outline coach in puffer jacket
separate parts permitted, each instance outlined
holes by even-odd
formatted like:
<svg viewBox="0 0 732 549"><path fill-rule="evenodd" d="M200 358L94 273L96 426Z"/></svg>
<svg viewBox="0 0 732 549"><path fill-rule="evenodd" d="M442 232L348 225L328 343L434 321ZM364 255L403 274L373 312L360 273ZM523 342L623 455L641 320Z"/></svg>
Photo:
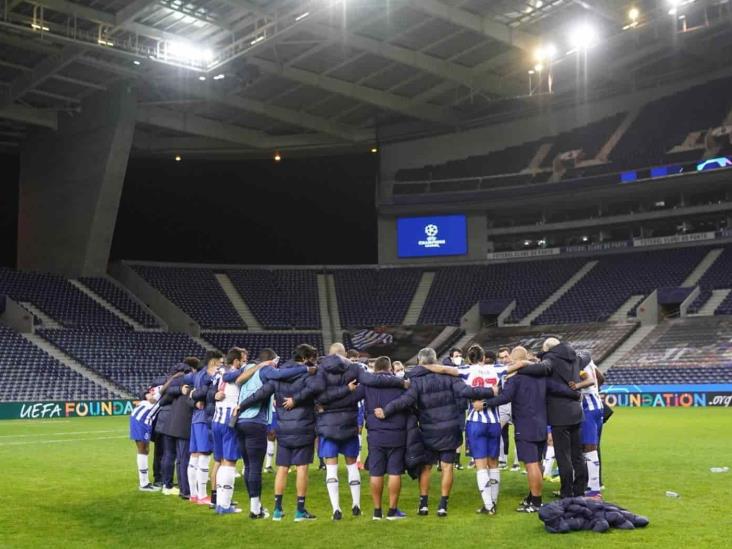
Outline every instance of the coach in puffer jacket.
<svg viewBox="0 0 732 549"><path fill-rule="evenodd" d="M318 414L316 422L317 433L319 437L335 440L346 440L358 436L358 402L361 398L346 398L351 394L352 388L348 385L355 381L364 386L383 388L405 389L405 380L392 376L377 375L366 372L358 365L339 355L327 355L320 363L314 384L317 394L315 402L323 407L323 412ZM303 398L302 393L292 395L296 407Z"/></svg>
<svg viewBox="0 0 732 549"><path fill-rule="evenodd" d="M401 397L389 403L382 411L386 419L391 415L411 407L416 407L418 413L420 429L425 447L430 450L438 452L454 451L461 443L461 427L463 420L463 412L459 405L459 399L481 400L495 396L492 388L469 387L460 377L432 373L421 365L414 368L408 375L411 386Z"/></svg>
<svg viewBox="0 0 732 549"><path fill-rule="evenodd" d="M306 372L287 380L271 380L258 389L254 394L242 401L239 405L239 410L245 410L257 403L268 399L274 394L277 405L278 418L276 432L278 443L287 448L297 448L312 445L315 438L315 414L313 400L318 393L317 376L311 376ZM289 360L278 367L283 370L302 366L304 361ZM288 409L281 405L284 400L295 396L299 399L295 407Z"/></svg>

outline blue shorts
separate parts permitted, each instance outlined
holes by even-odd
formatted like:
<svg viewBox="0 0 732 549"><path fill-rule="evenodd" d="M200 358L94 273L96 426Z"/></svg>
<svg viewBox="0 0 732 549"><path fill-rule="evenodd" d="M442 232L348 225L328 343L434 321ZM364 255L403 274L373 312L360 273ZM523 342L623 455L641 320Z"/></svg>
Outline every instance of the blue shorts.
<svg viewBox="0 0 732 549"><path fill-rule="evenodd" d="M358 408L357 418L358 428L362 428L364 424L364 418L365 420L364 413L364 409L363 405L359 405Z"/></svg>
<svg viewBox="0 0 732 549"><path fill-rule="evenodd" d="M135 441L142 442L149 442L151 438L151 434L152 430L151 426L144 423L134 418L130 417L130 439Z"/></svg>
<svg viewBox="0 0 732 549"><path fill-rule="evenodd" d="M466 433L470 450L470 454L473 459L482 459L489 458L496 459L499 455L501 435L501 428L500 423L483 423L470 421L466 423Z"/></svg>
<svg viewBox="0 0 732 549"><path fill-rule="evenodd" d="M267 431L270 432L275 432L278 424L278 416L276 411L274 411L271 415L270 421L268 425Z"/></svg>
<svg viewBox="0 0 732 549"><path fill-rule="evenodd" d="M195 423L191 425L191 432L189 448L190 453L197 453L210 454L213 449L213 444L210 426L206 423Z"/></svg>
<svg viewBox="0 0 732 549"><path fill-rule="evenodd" d="M602 428L604 415L603 414L603 409L589 410L584 409L584 419L581 425L581 443L584 445L598 445Z"/></svg>
<svg viewBox="0 0 732 549"><path fill-rule="evenodd" d="M320 437L319 442L318 453L319 457L324 459L331 458L337 458L340 453L347 457L352 458L357 458L359 455L359 444L358 437L354 437L346 440L336 440Z"/></svg>
<svg viewBox="0 0 732 549"><path fill-rule="evenodd" d="M225 460L235 462L241 457L236 432L226 424L214 422L211 429L213 437L213 453L215 461Z"/></svg>
<svg viewBox="0 0 732 549"><path fill-rule="evenodd" d="M276 465L285 467L303 465L308 465L312 464L314 455L314 447L312 443L306 446L291 448L278 444L277 448Z"/></svg>
<svg viewBox="0 0 732 549"><path fill-rule="evenodd" d="M544 456L546 445L546 441L533 441L515 440L516 450L518 460L524 463L537 463L542 461Z"/></svg>
<svg viewBox="0 0 732 549"><path fill-rule="evenodd" d="M405 464L405 446L391 448L385 447L370 446L366 464L370 477L382 477L386 474L392 476L398 476L404 474Z"/></svg>

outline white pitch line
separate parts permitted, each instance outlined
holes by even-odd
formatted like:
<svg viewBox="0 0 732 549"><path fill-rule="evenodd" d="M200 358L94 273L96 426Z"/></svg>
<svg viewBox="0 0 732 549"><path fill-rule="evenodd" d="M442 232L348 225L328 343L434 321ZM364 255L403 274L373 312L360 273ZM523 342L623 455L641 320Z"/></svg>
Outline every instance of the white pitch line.
<svg viewBox="0 0 732 549"><path fill-rule="evenodd" d="M123 435L124 436L96 437L92 438L70 439L61 439L37 441L28 441L14 442L0 443L0 449L9 446L13 446L35 444L48 444L57 443L80 442L104 440L129 438Z"/></svg>
<svg viewBox="0 0 732 549"><path fill-rule="evenodd" d="M21 434L14 435L10 434L6 435L0 435L0 438L13 438L28 437L51 436L62 436L82 434L114 433L119 433L126 432L122 429L117 429L113 430L101 430L69 432L47 433L43 433Z"/></svg>

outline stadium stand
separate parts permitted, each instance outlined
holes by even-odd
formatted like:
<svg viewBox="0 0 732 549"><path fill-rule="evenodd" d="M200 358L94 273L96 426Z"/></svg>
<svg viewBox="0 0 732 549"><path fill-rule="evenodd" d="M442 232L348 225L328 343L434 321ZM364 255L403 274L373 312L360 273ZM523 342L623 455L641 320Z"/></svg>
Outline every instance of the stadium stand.
<svg viewBox="0 0 732 549"><path fill-rule="evenodd" d="M547 137L478 156L448 162L444 164L398 170L395 176L395 194L419 194L428 191L427 185L398 185L407 182L431 182L428 192L474 191L516 185L545 182L549 178L553 162L557 155L572 150L583 149L583 159L593 159L620 124L626 113L622 112L553 137ZM700 160L705 150L701 148L668 154L670 149L683 142L691 131L705 131L721 125L732 104L729 92L732 79L724 78L705 83L649 103L645 106L612 150L607 163L590 167L570 168L562 179L593 177L633 168L649 167L674 162L688 162ZM518 174L526 168L541 144L551 144L551 148L541 164L543 174Z"/></svg>
<svg viewBox="0 0 732 549"><path fill-rule="evenodd" d="M683 91L650 103L644 108L612 151L610 158L618 168L623 169L650 166L665 162L667 151L674 146L681 144L689 133L696 130L707 130L721 125L732 104L732 99L729 90L732 85L732 79L727 78L712 81ZM695 160L700 158L704 150L698 150ZM674 156L675 161L680 160Z"/></svg>
<svg viewBox="0 0 732 549"><path fill-rule="evenodd" d="M73 328L88 326L118 328L127 328L125 323L70 284L67 280L59 276L51 274L20 272L0 267L0 294L4 294L19 302L29 302L52 319L66 327Z"/></svg>
<svg viewBox="0 0 732 549"><path fill-rule="evenodd" d="M254 315L266 329L320 329L318 302L317 273L313 270L299 269L268 270L264 269L231 269L226 272L235 288L244 299Z"/></svg>
<svg viewBox="0 0 732 549"><path fill-rule="evenodd" d="M202 268L164 267L141 265L132 265L135 271L148 281L155 288L197 322L202 328L215 329L240 329L245 327L243 322L214 276L214 272L210 269Z"/></svg>
<svg viewBox="0 0 732 549"><path fill-rule="evenodd" d="M574 258L567 258L560 260L549 260L499 264L484 266L471 266L447 267L437 269L435 278L418 323L426 324L459 325L461 316L482 299L499 298L517 299L516 308L513 313L513 319L520 320L546 299L584 265L586 259Z"/></svg>
<svg viewBox="0 0 732 549"><path fill-rule="evenodd" d="M646 368L650 367L665 368L701 368L715 366L732 366L732 344L729 340L732 333L732 320L722 317L709 317L705 318L691 318L670 320L656 328L632 354L626 356L613 368Z"/></svg>
<svg viewBox="0 0 732 549"><path fill-rule="evenodd" d="M586 350L590 351L595 362L599 363L606 357L637 329L637 323L610 324L600 323L589 323L587 324L561 325L546 327L513 327L483 330L472 339L466 348L471 344L477 343L487 348L496 350L501 347L512 347L520 345L535 353L540 352L542 343L548 337L557 337L561 340L569 342L576 350Z"/></svg>
<svg viewBox="0 0 732 549"><path fill-rule="evenodd" d="M69 355L86 366L123 387L133 394L139 394L154 377L168 373L173 365L179 362L187 355L202 357L205 350L185 334L161 332L138 332L126 330L39 330L39 334Z"/></svg>
<svg viewBox="0 0 732 549"><path fill-rule="evenodd" d="M709 250L704 247L696 247L598 256L599 263L588 274L547 310L534 321L538 325L605 321L614 313L633 295L647 295L657 288L679 286Z"/></svg>
<svg viewBox="0 0 732 549"><path fill-rule="evenodd" d="M306 343L314 346L321 354L325 353L322 335L318 333L300 333L292 332L270 333L258 333L254 332L242 333L213 332L202 334L202 337L214 346L224 352L235 346L246 348L250 352L250 356L253 360L263 348L273 348L282 359L289 359L294 348L299 344Z"/></svg>
<svg viewBox="0 0 732 549"><path fill-rule="evenodd" d="M0 388L0 401L7 402L19 401L95 399L104 399L116 397L106 389L65 366L12 330L0 325Z"/></svg>
<svg viewBox="0 0 732 549"><path fill-rule="evenodd" d="M593 159L610 136L622 121L626 114L622 112L570 131L561 133L551 140L552 146L541 167L551 169L556 156L565 152L579 149L583 151L583 159Z"/></svg>
<svg viewBox="0 0 732 549"><path fill-rule="evenodd" d="M732 288L732 247L725 247L722 253L701 278L698 283L700 287L700 294L690 306L689 312L693 313L697 312L710 298L713 290ZM727 299L716 309L715 314L732 314L732 301Z"/></svg>
<svg viewBox="0 0 732 549"><path fill-rule="evenodd" d="M107 279L102 277L83 277L78 280L109 303L146 328L155 328L159 327L158 323L155 318L151 315L138 303L134 300L123 290Z"/></svg>
<svg viewBox="0 0 732 549"><path fill-rule="evenodd" d="M356 327L372 327L380 325L398 325L402 322L419 283L421 273L421 269L343 269L333 271L336 287L336 291L342 326L347 328Z"/></svg>

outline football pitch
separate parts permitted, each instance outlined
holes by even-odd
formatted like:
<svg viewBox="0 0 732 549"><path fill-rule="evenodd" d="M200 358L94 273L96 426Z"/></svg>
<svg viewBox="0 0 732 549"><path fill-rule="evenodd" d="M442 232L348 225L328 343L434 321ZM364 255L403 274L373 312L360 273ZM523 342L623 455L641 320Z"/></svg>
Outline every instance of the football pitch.
<svg viewBox="0 0 732 549"><path fill-rule="evenodd" d="M473 470L457 471L447 519L438 518L434 513L439 495L438 474L433 476L430 517L416 516L417 483L404 476L401 506L409 518L399 522L371 521L372 508L366 471L362 473L362 517L353 519L348 511L340 524L329 521L330 510L322 472L312 467L307 508L319 518L312 523L294 523L294 473L284 498L285 519L280 523L250 520L247 513L217 517L213 512L172 497L138 492L134 444L128 440L128 417L87 418L0 422L0 459L3 465L0 513L0 547L293 547L347 548L436 547L601 547L655 546L662 547L731 547L732 535L729 495L732 491L732 472L713 474L709 467L732 466L732 412L726 409L617 409L603 433L604 498L650 518L651 524L645 529L598 534L586 532L548 535L536 515L518 514L514 509L527 490L524 474L504 471L497 516L476 515L480 503ZM273 475L264 475L263 502L271 511ZM341 472L341 501L345 512L351 501L343 464ZM237 479L235 498L248 511L248 500L241 479ZM550 492L559 485L545 484L545 501L551 501ZM667 489L681 494L678 499L665 496Z"/></svg>

